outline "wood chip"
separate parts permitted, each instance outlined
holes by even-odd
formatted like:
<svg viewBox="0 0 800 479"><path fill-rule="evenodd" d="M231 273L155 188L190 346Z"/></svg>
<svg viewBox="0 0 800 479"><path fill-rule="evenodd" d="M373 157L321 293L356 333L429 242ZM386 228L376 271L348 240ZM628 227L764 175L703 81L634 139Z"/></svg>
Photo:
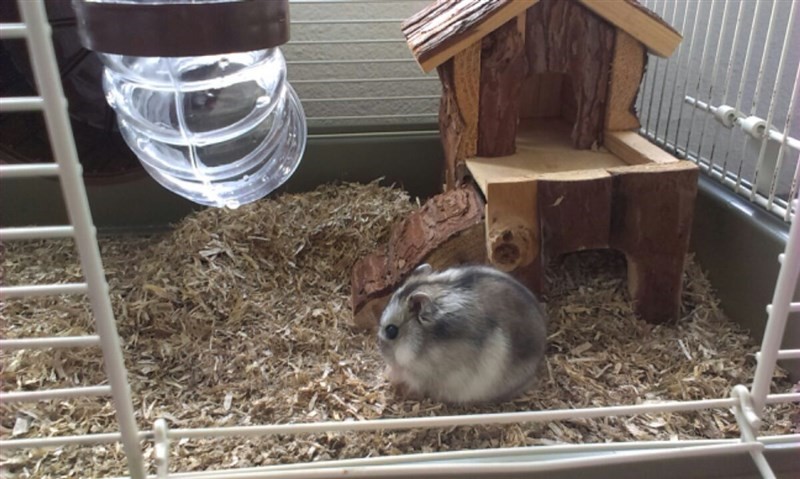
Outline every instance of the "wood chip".
<svg viewBox="0 0 800 479"><path fill-rule="evenodd" d="M402 190L373 185L333 184L308 193L280 195L229 211L208 209L189 216L168 233L144 237L99 237L140 429L150 431L156 418L167 418L171 427L186 428L560 409L728 397L732 386L752 382L758 344L722 314L710 283L690 257L685 275L682 318L677 324L654 327L635 318L627 291L624 258L612 252L583 252L567 256L548 266L549 295L543 299L551 317L547 358L538 384L513 402L489 406L450 406L398 396L386 383L374 336L348 327L350 269L354 261L386 242L393 223L418 206ZM734 417L727 411L712 411L513 425L365 433L185 440L171 444L171 470L192 471L321 460L496 446L501 447L559 443L739 437ZM114 408L107 399L81 399L24 405L0 404L0 438L115 432ZM100 351L93 349L63 349L56 360L50 351L0 351L0 378L4 390L67 387L105 383ZM0 464L7 477L99 477L125 475L123 452L118 445L0 451ZM0 329L4 338L94 334L86 298L76 296L5 301L0 306ZM82 281L73 243L67 239L1 244L3 284ZM789 433L800 416L796 404L767 408L762 435ZM773 392L789 392L792 387L784 370L776 370ZM23 417L36 418L28 424L16 422Z"/></svg>

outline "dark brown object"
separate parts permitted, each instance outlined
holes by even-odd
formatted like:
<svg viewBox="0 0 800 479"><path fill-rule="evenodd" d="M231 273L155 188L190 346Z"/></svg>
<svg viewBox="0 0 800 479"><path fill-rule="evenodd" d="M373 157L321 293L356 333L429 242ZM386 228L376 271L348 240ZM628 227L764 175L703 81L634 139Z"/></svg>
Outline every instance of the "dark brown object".
<svg viewBox="0 0 800 479"><path fill-rule="evenodd" d="M459 53L455 57L437 68L442 85L442 97L440 103L439 124L445 162L443 185L446 191L460 186L468 172L463 159L477 155L477 147L481 51L481 42L476 42L474 45Z"/></svg>
<svg viewBox="0 0 800 479"><path fill-rule="evenodd" d="M412 52L423 70L427 72L447 61L462 50L479 41L532 5L536 3L536 0L459 0L433 3L405 21L402 25L402 31ZM435 27L431 28L431 22L435 22Z"/></svg>
<svg viewBox="0 0 800 479"><path fill-rule="evenodd" d="M471 186L452 190L432 198L420 209L412 213L394 227L386 248L360 259L353 267L351 279L352 308L355 326L370 328L375 326L382 310L393 290L402 283L413 269L423 262L427 262L437 269L464 263L484 263L485 259L483 216L484 204L477 190Z"/></svg>
<svg viewBox="0 0 800 479"><path fill-rule="evenodd" d="M481 55L480 74L480 102L478 124L478 137L477 152L478 156L494 157L514 154L519 112L521 87L527 68L524 50L525 42L516 19L512 19L483 40Z"/></svg>
<svg viewBox="0 0 800 479"><path fill-rule="evenodd" d="M138 56L169 57L196 56L260 50L281 45L289 41L289 0L249 0L238 2L177 4L173 3L153 4L101 3L84 0L73 0L73 6L76 12L81 43L88 49L104 53Z"/></svg>
<svg viewBox="0 0 800 479"><path fill-rule="evenodd" d="M492 33L505 23L535 6L540 0L441 0L433 3L404 22L401 27L409 47L423 71L428 72L449 60L466 48ZM665 58L670 56L681 40L681 35L655 14L633 0L571 0L576 4L589 10L596 16L619 30L625 31L641 43L652 53Z"/></svg>
<svg viewBox="0 0 800 479"><path fill-rule="evenodd" d="M613 171L613 196L610 239L610 247L620 250L626 254L628 266L628 286L638 314L649 322L658 323L677 320L680 316L681 292L684 263L689 244L699 171L695 164L685 161L666 164L654 164L630 166Z"/></svg>
<svg viewBox="0 0 800 479"><path fill-rule="evenodd" d="M444 190L451 190L460 182L462 169L457 166L463 163L464 157L461 153L466 126L457 101L454 71L454 61L450 60L437 68L442 85L442 93L439 111L439 128L444 157L443 180Z"/></svg>
<svg viewBox="0 0 800 479"><path fill-rule="evenodd" d="M576 98L574 114L561 115L570 121L574 118L572 140L575 147L581 149L590 148L594 143L601 144L615 33L613 27L576 2L569 0L541 0L536 6L527 11L526 28L526 43L529 74L559 73L568 74L572 87L565 92Z"/></svg>
<svg viewBox="0 0 800 479"><path fill-rule="evenodd" d="M544 263L565 253L591 249L608 248L611 219L612 178L606 171L600 170L595 173L588 172L578 180L543 178L537 182L538 194L538 211L541 235L543 259Z"/></svg>

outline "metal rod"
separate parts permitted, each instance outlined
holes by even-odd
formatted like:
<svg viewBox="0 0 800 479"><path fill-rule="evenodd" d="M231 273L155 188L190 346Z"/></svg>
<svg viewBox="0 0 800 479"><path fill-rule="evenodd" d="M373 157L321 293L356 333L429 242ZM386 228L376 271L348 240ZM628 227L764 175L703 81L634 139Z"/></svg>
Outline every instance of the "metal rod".
<svg viewBox="0 0 800 479"><path fill-rule="evenodd" d="M235 469L240 473L262 471L270 471L304 469L318 469L334 467L350 467L442 461L505 458L528 456L609 452L646 450L651 449L670 449L706 445L738 443L740 439L707 440L651 441L558 445L468 450L411 454L342 460L318 461L307 463L300 463ZM791 435L758 437L758 441L766 445L783 444L796 444L800 439L800 435ZM231 470L216 470L204 473L208 479L226 479ZM195 473L174 473L170 477L177 479L186 479ZM148 479L157 479L152 474Z"/></svg>
<svg viewBox="0 0 800 479"><path fill-rule="evenodd" d="M715 165L712 169L708 163L699 158L692 156L689 152L682 151L673 144L667 142L662 138L655 137L643 130L639 130L642 135L661 147L671 152L677 156L682 156L696 163L700 169L710 177L718 180L724 185L729 187L737 194L745 198L749 196L741 191L735 191L736 181L736 176L729 172L724 172L721 166ZM771 208L767 209L767 199L760 195L756 195L754 203L781 217L783 217L789 208L784 208L775 203ZM745 188L749 188L749 185L745 184ZM745 191L749 194L749 189Z"/></svg>
<svg viewBox="0 0 800 479"><path fill-rule="evenodd" d="M412 58L402 58L374 59L370 58L368 59L346 59L324 60L303 60L285 61L289 65L327 65L350 64L374 64L401 63L413 64L417 62Z"/></svg>
<svg viewBox="0 0 800 479"><path fill-rule="evenodd" d="M748 420L747 416L754 414L750 407L751 405L749 393L745 386L739 385L733 389L733 395L739 397L740 401L734 408L734 414L739 427L742 440L744 444L760 444L757 440L752 421ZM763 454L763 448L756 450L750 450L749 453L763 479L776 479L775 475Z"/></svg>
<svg viewBox="0 0 800 479"><path fill-rule="evenodd" d="M793 36L794 26L794 22L790 21L787 27L782 48L772 94L769 106L766 120L767 132L771 131L779 89L783 81L783 74L790 43L790 39L798 40ZM758 178L760 171L764 165L764 158L767 145L769 141L769 135L765 135L761 142L757 161L752 182L754 187L751 191L751 201L758 187ZM764 74L765 63L768 56L765 51L759 71L759 83ZM774 18L771 19L766 41L765 50L771 39L772 30ZM793 18L797 2L791 2L789 19ZM755 112L757 99L754 99L753 110L753 115ZM773 164L773 170L769 176L774 177L775 172ZM784 129L785 133L789 133L788 129ZM773 14L778 10L775 7ZM759 92L757 83L757 96Z"/></svg>
<svg viewBox="0 0 800 479"><path fill-rule="evenodd" d="M800 160L799 158L795 166L796 170L796 173L790 188L789 199L788 205L784 213L784 220L789 222L792 215L793 207L796 212L798 206L797 199L791 200L798 197L798 185L800 185L800 181L797 179L800 178Z"/></svg>
<svg viewBox="0 0 800 479"><path fill-rule="evenodd" d="M133 479L142 479L146 476L126 371L115 321L96 237L70 122L51 37L51 30L43 1L18 0L18 5L23 20L29 30L28 41L29 55L39 93L45 100L44 115L53 154L61 169L60 176L67 211L75 230L75 239L83 273L89 286L88 294L98 334L101 340L105 371L108 378L130 473Z"/></svg>
<svg viewBox="0 0 800 479"><path fill-rule="evenodd" d="M340 40L335 39L317 40L292 40L286 44L287 46L298 45L339 45L343 44L347 45L358 44L394 44L392 43L403 44L407 42L404 38L384 38L380 39L362 39Z"/></svg>
<svg viewBox="0 0 800 479"><path fill-rule="evenodd" d="M243 468L236 469L237 473L266 472L305 469L319 469L335 467L356 467L421 463L441 461L511 458L527 456L570 454L593 454L606 452L610 453L659 449L670 449L736 443L738 439L706 439L700 440L665 441L640 441L605 443L571 444L561 444L541 446L532 446L422 453L334 460ZM206 478L224 479L230 474L230 470L205 471ZM194 473L176 473L170 476L175 479L184 479Z"/></svg>
<svg viewBox="0 0 800 479"><path fill-rule="evenodd" d="M68 436L59 436L6 440L0 440L0 450L37 448L46 448L81 445L91 445L115 443L121 442L123 436L119 433L99 433L97 434L88 434ZM142 432L138 434L140 440L146 439L153 434Z"/></svg>
<svg viewBox="0 0 800 479"><path fill-rule="evenodd" d="M431 417L365 420L354 422L333 421L316 423L225 427L218 428L172 429L168 433L171 439L204 437L257 436L284 434L302 434L331 432L401 430L420 428L441 428L445 427L508 424L612 416L623 416L647 413L692 411L717 408L727 408L733 406L737 400L731 398L689 401L676 401L662 403L547 411L531 411L507 413L462 415Z"/></svg>
<svg viewBox="0 0 800 479"><path fill-rule="evenodd" d="M689 86L691 73L694 69L688 67L691 62L691 53L695 43L695 38L700 15L699 14L702 2L699 2L695 13L696 18L693 24L691 36L692 42L688 57L687 66L687 72L686 79L684 83L683 92L684 98L688 93ZM684 103L681 101L676 129L675 144L678 144L679 137L681 128L681 124L683 120L683 109ZM690 136L692 127L690 122L687 138ZM698 71L698 78L702 75L702 71ZM689 152L688 147L684 151Z"/></svg>
<svg viewBox="0 0 800 479"><path fill-rule="evenodd" d="M782 168L787 146L791 147L789 133L791 130L794 117L794 110L800 87L800 67L796 72L784 126L784 133L779 141L780 145L771 182L770 190L768 196L768 204L771 206L775 198L778 182L778 178ZM796 144L793 149L800 151L800 140L796 140ZM789 19L790 28L796 22L791 16ZM770 137L774 139L772 135L773 131L770 127L769 131ZM787 212L791 210L791 205L787 210ZM794 10L794 3L791 8ZM800 158L797 162L800 163Z"/></svg>
<svg viewBox="0 0 800 479"><path fill-rule="evenodd" d="M232 470L228 470L224 477L231 479L281 478L292 479L317 479L333 477L379 477L383 476L428 477L474 475L493 477L500 475L569 470L585 467L625 464L667 459L701 457L716 455L731 455L763 450L763 444L756 443L736 443L657 450L636 451L577 458L507 462L474 462L382 465L362 467L337 467L313 469L270 471L269 466L243 473ZM186 473L180 478L189 479L218 479L220 470L210 472Z"/></svg>
<svg viewBox="0 0 800 479"><path fill-rule="evenodd" d="M759 69L756 81L756 84L751 106L750 114L755 116L762 91L765 70L767 62L772 51L769 47L771 42L777 17L777 7L776 9L774 1L771 5L770 17L764 42L764 47L759 65ZM789 40L789 33L787 30L786 40Z"/></svg>
<svg viewBox="0 0 800 479"><path fill-rule="evenodd" d="M728 22L729 6L729 0L725 0L721 23L720 32L713 51L717 52L720 50L720 46L725 35ZM712 72L711 80L708 88L707 97L711 102L713 98L714 87L717 81L721 59L717 58L714 64ZM698 145L698 157L702 156L702 150L706 129L709 122L707 117L701 121L702 126ZM709 162L713 167L713 164L709 157ZM714 144L712 140L712 151ZM698 83L698 92L699 90L699 81Z"/></svg>
<svg viewBox="0 0 800 479"><path fill-rule="evenodd" d="M724 92L722 96L722 101L727 102L734 68L730 67L734 64L735 57L739 43L740 35L740 28L743 22L744 8L741 2L737 2L738 6L738 10L736 22L733 35L733 42L731 47L731 51L729 56L728 65L725 81ZM716 147L716 141L712 146L711 152L709 156L709 162L712 168L714 164L713 159ZM730 137L727 144L730 145ZM710 96L708 101L711 101Z"/></svg>
<svg viewBox="0 0 800 479"><path fill-rule="evenodd" d="M111 386L90 386L88 387L82 387L58 389L11 392L6 392L0 393L0 403L5 404L19 402L30 402L57 399L63 399L79 397L86 397L107 396L111 394Z"/></svg>
<svg viewBox="0 0 800 479"><path fill-rule="evenodd" d="M418 77L390 77L368 78L355 78L333 79L295 80L291 80L291 84L329 84L334 83L338 84L361 83L390 82L427 82L438 81L438 78L423 76Z"/></svg>
<svg viewBox="0 0 800 479"><path fill-rule="evenodd" d="M43 239L56 238L63 238L72 237L75 229L71 226L46 226L44 227L22 227L0 228L0 240L6 241L19 240Z"/></svg>
<svg viewBox="0 0 800 479"><path fill-rule="evenodd" d="M27 34L27 29L23 23L2 23L0 26L0 39L24 39Z"/></svg>
<svg viewBox="0 0 800 479"><path fill-rule="evenodd" d="M771 394L767 396L765 404L772 405L770 404L775 404L791 402L800 402L800 393L786 393L782 394Z"/></svg>
<svg viewBox="0 0 800 479"><path fill-rule="evenodd" d="M800 359L800 349L793 349L789 350L779 350L778 352L777 359L779 360L796 359Z"/></svg>
<svg viewBox="0 0 800 479"><path fill-rule="evenodd" d="M319 5L342 4L373 4L392 3L425 2L429 2L429 0L291 0L292 4Z"/></svg>
<svg viewBox="0 0 800 479"><path fill-rule="evenodd" d="M391 101L424 100L437 100L441 97L437 95L411 95L409 96L397 96L375 97L347 97L325 98L305 98L301 101L304 103L312 103L316 102L321 103L351 102L370 101Z"/></svg>
<svg viewBox="0 0 800 479"><path fill-rule="evenodd" d="M753 18L749 32L746 52L745 54L743 70L739 78L736 100L734 107L736 111L741 111L741 105L745 82L748 75L751 63L750 61L754 44L754 35L763 9L759 8L763 0L757 0L755 5ZM726 152L723 161L723 171L727 171L727 165L733 140L733 132L731 129L728 136ZM738 186L734 189L738 194ZM741 162L740 164L739 173L741 172ZM737 181L736 185L740 184Z"/></svg>
<svg viewBox="0 0 800 479"><path fill-rule="evenodd" d="M708 21L706 28L700 64L695 89L695 96L698 96L703 77L709 44L709 41L711 37L710 32L716 9L719 0L712 0L708 16ZM691 143L692 134L694 130L694 122L696 110L692 109L690 114L690 118L685 150L689 152ZM700 157L701 153L702 144L699 144L697 150L697 156Z"/></svg>
<svg viewBox="0 0 800 479"><path fill-rule="evenodd" d="M70 348L79 347L94 347L100 345L100 337L95 335L90 335L86 336L49 337L37 338L5 339L0 340L0 350L8 351L26 349Z"/></svg>
<svg viewBox="0 0 800 479"><path fill-rule="evenodd" d="M761 17L761 0L757 0L754 9L753 20L750 26L750 34L747 41L747 49L744 55L744 68L739 78L739 84L737 88L736 101L733 108L737 111L741 111L742 99L744 92L745 79L750 71L750 60L753 50L753 33L758 25L758 22ZM728 147L725 151L725 156L722 161L722 169L727 171L728 167L728 160L732 148L730 146L733 142L733 131L728 131ZM737 25L737 29L740 27Z"/></svg>
<svg viewBox="0 0 800 479"><path fill-rule="evenodd" d="M365 24L383 24L388 23L400 25L406 20L403 18L386 18L382 19L341 19L319 20L303 20L291 21L291 26L302 25L327 25L350 24L360 25Z"/></svg>
<svg viewBox="0 0 800 479"><path fill-rule="evenodd" d="M4 179L11 178L21 178L47 176L56 176L59 172L59 166L54 163L37 163L33 164L0 165L0 178Z"/></svg>
<svg viewBox="0 0 800 479"><path fill-rule="evenodd" d="M307 121L316 121L335 120L339 121L348 120L364 120L387 119L423 118L435 118L439 116L435 113L420 113L418 114L393 114L363 115L341 116L317 117L308 117Z"/></svg>
<svg viewBox="0 0 800 479"><path fill-rule="evenodd" d="M800 140L789 136L773 128L766 131L765 137L778 142L785 143L787 147L800 151ZM687 95L684 100L686 103L698 109L712 114L716 112L718 108L703 101L697 99ZM734 121L736 125L741 127L742 123L745 117L741 116L741 112L736 112L740 114ZM795 94L789 102L791 106L792 101L796 95ZM797 78L800 79L800 73Z"/></svg>
<svg viewBox="0 0 800 479"><path fill-rule="evenodd" d="M766 326L760 350L761 356L756 368L754 380L750 391L756 412L761 416L768 395L778 357L778 353L785 330L785 326L788 319L796 285L800 274L800 221L793 221L791 225L784 255L776 283ZM795 182L800 178L800 161L795 174Z"/></svg>
<svg viewBox="0 0 800 479"><path fill-rule="evenodd" d="M644 112L645 98L647 95L648 85L650 85L650 90L649 103L651 107L654 93L655 78L657 77L658 61L651 55L648 61L655 62L655 67L653 72L645 76L642 87L642 92L640 105L638 111ZM646 5L650 10L655 12L656 7L657 9L658 0L654 0L653 5ZM649 128L650 117L648 109L647 121L646 121ZM666 3L666 0L663 2Z"/></svg>
<svg viewBox="0 0 800 479"><path fill-rule="evenodd" d="M62 283L63 284L28 285L0 287L0 298L5 299L12 298L31 297L53 295L80 294L84 294L88 292L88 287L86 283Z"/></svg>
<svg viewBox="0 0 800 479"><path fill-rule="evenodd" d="M680 65L680 57L677 63L673 80L673 91L669 109L666 128L664 138L668 138L675 100L675 96L678 91L678 74L681 70ZM684 50L685 39L678 47L679 53L679 57L685 53L686 58L685 71L689 71L689 64L691 60L691 53L694 40L690 35L688 44ZM697 13L699 9L699 2L696 3L692 2L696 5L693 17L693 31L697 21ZM683 24L685 26L687 17L690 16L688 12L690 3L685 5ZM680 118L682 111L682 102L679 102L677 114ZM673 141L676 145L680 130L676 127L675 139ZM681 35L685 35L685 29L682 27ZM684 82L688 84L688 75Z"/></svg>
<svg viewBox="0 0 800 479"><path fill-rule="evenodd" d="M663 75L661 93L657 112L655 128L653 131L654 135L658 133L661 121L661 117L667 83L667 79L672 63L672 59L666 59L665 70ZM674 24L677 17L677 11L678 1L673 0L673 7L671 19L669 21L670 24ZM684 14L683 21L685 24L686 13L684 8ZM679 28L683 29L683 25Z"/></svg>
<svg viewBox="0 0 800 479"><path fill-rule="evenodd" d="M12 97L0 98L0 112L7 113L11 112L32 111L37 111L42 109L44 104L42 97L33 97Z"/></svg>
<svg viewBox="0 0 800 479"><path fill-rule="evenodd" d="M800 312L800 302L793 302L789 304L789 313L795 313ZM768 314L772 313L772 306L771 304L767 306L766 310ZM781 260L781 264L782 262L784 260Z"/></svg>

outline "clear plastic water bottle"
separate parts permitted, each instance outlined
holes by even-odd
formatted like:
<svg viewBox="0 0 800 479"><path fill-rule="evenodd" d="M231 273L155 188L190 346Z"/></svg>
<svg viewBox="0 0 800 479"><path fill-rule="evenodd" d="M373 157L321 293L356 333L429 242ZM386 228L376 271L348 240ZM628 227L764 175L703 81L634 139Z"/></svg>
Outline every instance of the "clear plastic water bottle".
<svg viewBox="0 0 800 479"><path fill-rule="evenodd" d="M164 187L197 203L211 206L233 208L260 199L284 183L297 168L305 148L307 130L304 112L297 96L287 80L286 63L280 50L276 47L256 51L189 57L149 57L99 53L105 65L103 84L108 102L117 113L118 125L127 144L136 154L149 174ZM184 3L212 3L219 0L183 0ZM162 3L158 0L140 0L136 3ZM126 0L111 0L123 4Z"/></svg>

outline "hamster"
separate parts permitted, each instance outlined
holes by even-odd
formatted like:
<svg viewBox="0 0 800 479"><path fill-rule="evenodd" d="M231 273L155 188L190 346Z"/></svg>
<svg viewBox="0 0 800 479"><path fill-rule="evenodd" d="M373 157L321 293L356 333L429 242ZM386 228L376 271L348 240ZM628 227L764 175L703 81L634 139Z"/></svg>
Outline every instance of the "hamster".
<svg viewBox="0 0 800 479"><path fill-rule="evenodd" d="M481 403L508 400L528 389L536 378L537 369L545 354L548 319L544 310L534 295L510 275L488 266L462 266L435 272L429 264L422 264L415 269L403 285L394 292L381 316L378 332L379 349L387 365L387 374L391 382L408 390L411 394L449 403Z"/></svg>

